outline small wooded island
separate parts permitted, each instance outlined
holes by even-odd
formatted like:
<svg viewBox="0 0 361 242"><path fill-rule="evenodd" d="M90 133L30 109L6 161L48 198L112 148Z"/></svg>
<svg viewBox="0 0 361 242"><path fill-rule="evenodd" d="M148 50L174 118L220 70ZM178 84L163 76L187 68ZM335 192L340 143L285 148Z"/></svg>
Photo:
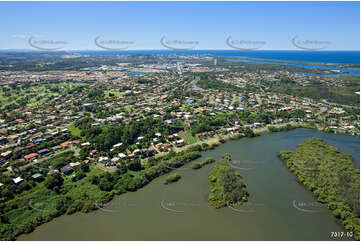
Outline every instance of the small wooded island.
<svg viewBox="0 0 361 242"><path fill-rule="evenodd" d="M359 207L359 190L360 174L350 154L344 153L339 151L334 147L325 143L321 138L312 138L304 141L293 151L281 151L279 155L280 159L284 162L288 169L294 173L300 183L313 193L319 202L326 205L332 212L335 217L342 223L346 231L352 233L354 239L359 240L360 236L360 221L359 216L360 212Z"/></svg>
<svg viewBox="0 0 361 242"><path fill-rule="evenodd" d="M208 178L210 185L210 193L208 199L209 204L213 207L218 208L224 207L228 205L237 204L247 202L249 196L247 191L246 186L240 174L233 169L229 166L228 161L230 159L230 155L226 154L222 156L221 160L216 163L210 172Z"/></svg>
<svg viewBox="0 0 361 242"><path fill-rule="evenodd" d="M169 175L164 182L164 184L167 184L165 185L172 183L177 182L181 177L178 173L174 173L174 174Z"/></svg>

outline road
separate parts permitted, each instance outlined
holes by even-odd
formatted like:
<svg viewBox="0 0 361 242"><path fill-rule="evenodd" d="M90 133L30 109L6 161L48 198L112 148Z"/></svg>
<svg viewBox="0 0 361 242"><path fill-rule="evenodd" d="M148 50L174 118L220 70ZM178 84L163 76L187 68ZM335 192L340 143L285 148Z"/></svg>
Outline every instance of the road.
<svg viewBox="0 0 361 242"><path fill-rule="evenodd" d="M259 94L255 94L256 99L259 105L262 105L262 101L260 97L259 98Z"/></svg>
<svg viewBox="0 0 361 242"><path fill-rule="evenodd" d="M322 99L322 102L327 104L329 105L336 106L340 106L345 108L360 109L360 106L356 107L356 106L347 105L335 103L326 102L328 101L324 99L323 101Z"/></svg>
<svg viewBox="0 0 361 242"><path fill-rule="evenodd" d="M204 89L197 86L196 87L197 82L201 79L200 78L199 76L196 76L194 81L192 81L191 85L191 89L193 89L193 90L202 92L205 91Z"/></svg>

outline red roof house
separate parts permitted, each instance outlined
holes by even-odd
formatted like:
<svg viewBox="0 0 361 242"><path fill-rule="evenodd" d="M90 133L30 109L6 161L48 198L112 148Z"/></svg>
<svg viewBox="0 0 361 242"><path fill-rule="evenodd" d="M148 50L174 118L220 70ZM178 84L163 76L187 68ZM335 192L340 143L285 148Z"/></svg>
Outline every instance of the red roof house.
<svg viewBox="0 0 361 242"><path fill-rule="evenodd" d="M32 159L38 156L38 154L36 153L33 153L29 154L23 157L28 160L31 159Z"/></svg>

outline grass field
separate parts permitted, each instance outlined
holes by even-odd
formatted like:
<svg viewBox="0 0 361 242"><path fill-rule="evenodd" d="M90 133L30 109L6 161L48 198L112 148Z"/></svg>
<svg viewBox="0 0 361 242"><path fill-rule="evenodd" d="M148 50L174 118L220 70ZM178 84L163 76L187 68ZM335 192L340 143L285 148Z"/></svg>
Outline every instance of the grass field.
<svg viewBox="0 0 361 242"><path fill-rule="evenodd" d="M67 127L69 131L70 131L73 136L77 137L81 137L80 132L81 132L79 128L75 127L74 125L71 125Z"/></svg>
<svg viewBox="0 0 361 242"><path fill-rule="evenodd" d="M110 93L114 95L115 97L119 97L122 96L122 93L118 91L106 91L104 92L106 97L110 97L109 96Z"/></svg>
<svg viewBox="0 0 361 242"><path fill-rule="evenodd" d="M71 83L67 82L62 82L64 83L44 84L42 85L34 84L29 87L25 88L20 87L15 90L6 85L0 88L0 107L2 108L8 105L15 105L18 107L23 107L25 106L30 107L34 107L42 105L45 101L53 97L61 94L65 94L76 87L84 85L86 84Z"/></svg>
<svg viewBox="0 0 361 242"><path fill-rule="evenodd" d="M188 144L192 144L197 142L201 140L200 139L194 136L193 136L188 132L184 133L186 134L180 135L183 140L184 138L184 141Z"/></svg>

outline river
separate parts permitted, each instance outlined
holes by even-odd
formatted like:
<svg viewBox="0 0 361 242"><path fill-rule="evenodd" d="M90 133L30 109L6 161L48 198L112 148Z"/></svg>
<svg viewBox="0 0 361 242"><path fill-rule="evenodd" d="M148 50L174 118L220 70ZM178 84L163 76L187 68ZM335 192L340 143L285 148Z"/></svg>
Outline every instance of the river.
<svg viewBox="0 0 361 242"><path fill-rule="evenodd" d="M325 70L330 70L328 71L334 70L342 72L346 72L339 74L335 73L331 74L322 74L320 75L322 76L332 76L337 77L337 76L349 74L350 75L360 75L360 70L356 69L353 69L338 67L329 66L312 64L300 64L296 63L278 62L273 62L260 60L236 59L224 59L227 61L239 62L250 63L274 64L281 65L294 66L304 68L318 69ZM310 75L308 73L304 72L302 72L306 75ZM312 75L319 75L321 74L314 74Z"/></svg>
<svg viewBox="0 0 361 242"><path fill-rule="evenodd" d="M20 236L18 240L331 240L331 232L343 231L342 227L336 222L329 211L317 203L310 192L306 191L302 185L298 184L295 178L279 160L277 156L280 150L292 150L305 139L313 137L320 137L330 144L335 146L341 151L352 154L358 167L360 163L360 142L359 137L336 134L327 134L319 131L306 129L297 129L292 131L270 134L264 134L255 138L246 138L235 141L230 141L210 151L204 152L202 158L209 157L219 158L223 153L229 153L232 157L231 166L238 167L247 184L250 195L249 202L241 207L216 209L208 207L207 198L209 190L207 176L213 164L204 167L199 170L191 170L190 163L176 171L183 177L176 183L164 186L165 175L156 179L142 189L135 192L124 194L115 198L103 209L87 214L80 213L68 216L62 216L50 222L39 227L32 233Z"/></svg>

